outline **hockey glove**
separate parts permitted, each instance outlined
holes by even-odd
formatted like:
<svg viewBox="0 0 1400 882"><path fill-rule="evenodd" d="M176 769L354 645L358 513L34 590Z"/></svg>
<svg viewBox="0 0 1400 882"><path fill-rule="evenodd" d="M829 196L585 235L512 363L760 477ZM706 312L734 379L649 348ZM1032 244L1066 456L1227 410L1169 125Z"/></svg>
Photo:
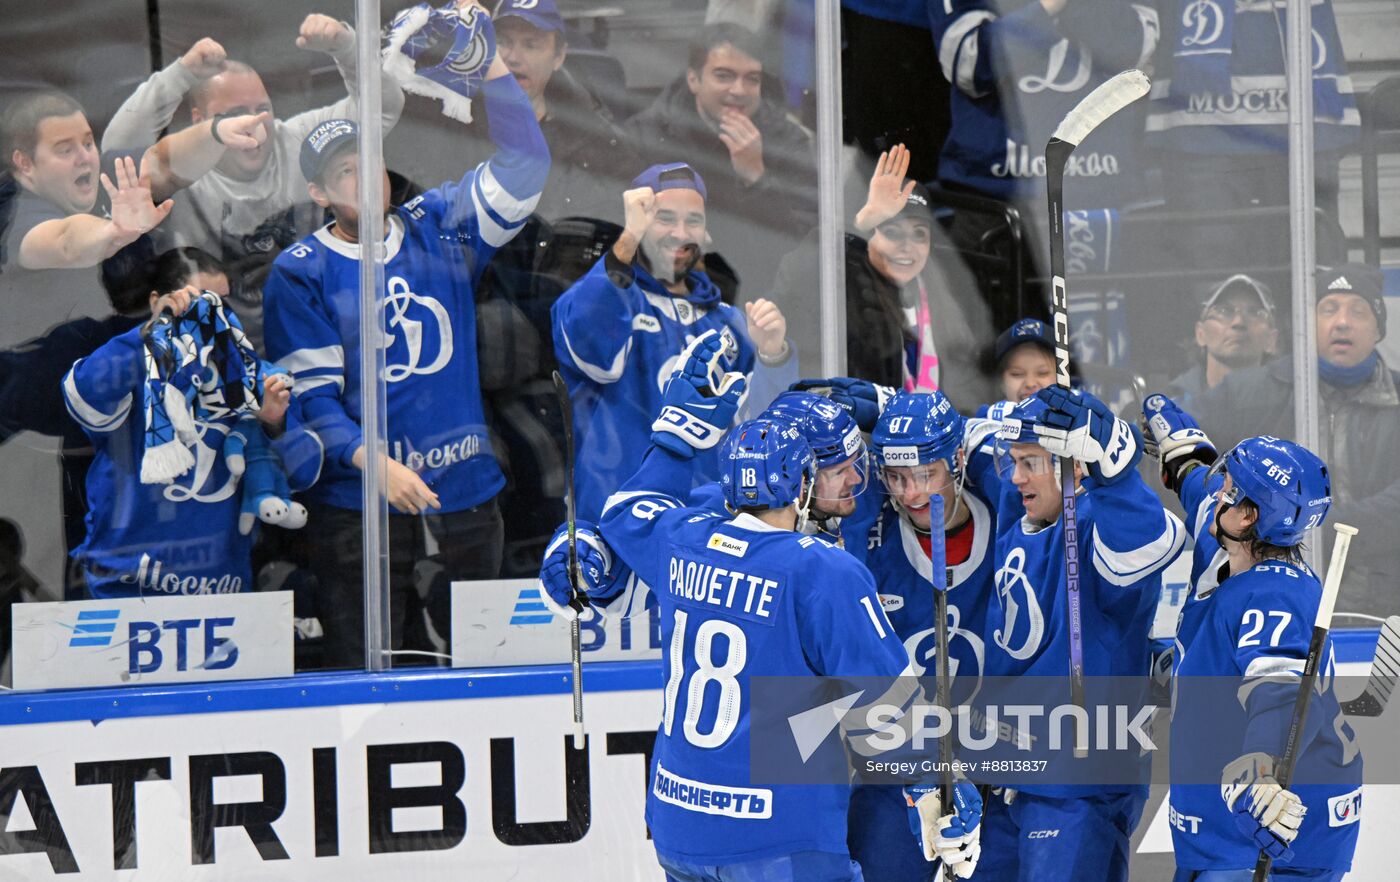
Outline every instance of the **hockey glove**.
<svg viewBox="0 0 1400 882"><path fill-rule="evenodd" d="M1159 394L1148 395L1143 404L1144 435L1147 454L1159 458L1163 486L1174 492L1179 492L1183 478L1195 465L1210 466L1217 457L1216 449L1193 417L1182 409L1169 397Z"/></svg>
<svg viewBox="0 0 1400 882"><path fill-rule="evenodd" d="M872 432L884 408L898 391L892 387L880 385L862 379L846 377L835 377L828 379L802 379L788 387L792 391L806 391L825 396L848 412L862 432Z"/></svg>
<svg viewBox="0 0 1400 882"><path fill-rule="evenodd" d="M929 861L942 860L959 879L972 877L980 855L980 824L982 816L982 800L977 788L970 781L958 781L953 788L953 804L951 813L943 814L939 788L919 785L904 788L911 830L919 842L924 858Z"/></svg>
<svg viewBox="0 0 1400 882"><path fill-rule="evenodd" d="M1273 776L1274 758L1268 754L1257 752L1244 755L1226 766L1222 775L1221 794L1228 807L1233 811L1237 826L1254 844L1276 860L1286 863L1292 856L1290 845L1296 837L1307 810L1298 795L1282 787Z"/></svg>
<svg viewBox="0 0 1400 882"><path fill-rule="evenodd" d="M490 17L483 9L473 6L458 8L450 3L436 10L423 3L404 10L391 22L384 51L385 69L396 77L405 91L442 100L445 115L464 122L471 122L471 98L478 92L496 52L494 30Z"/></svg>
<svg viewBox="0 0 1400 882"><path fill-rule="evenodd" d="M578 521L575 532L580 583L578 587L591 602L605 605L623 591L631 570L614 555L594 524L586 521ZM574 602L574 589L569 573L568 525L561 525L555 532L547 547L540 571L541 597L546 606L556 615L569 621L580 614ZM593 607L586 607L581 618L588 621L594 614Z"/></svg>
<svg viewBox="0 0 1400 882"><path fill-rule="evenodd" d="M711 330L693 340L678 360L680 366L670 379L665 389L663 410L652 425L651 442L682 458L692 458L697 450L712 449L732 425L747 388L747 380L741 372L723 373L724 346L720 333Z"/></svg>
<svg viewBox="0 0 1400 882"><path fill-rule="evenodd" d="M1105 404L1090 394L1078 389L1068 390L1055 386L1041 389L1032 397L1020 403L1014 412L1026 423L1030 423L1039 444L1048 451L1059 456L1078 460L1087 464L1091 475L1101 484L1111 484L1130 473L1142 455L1142 446L1138 429L1126 421L1117 418Z"/></svg>

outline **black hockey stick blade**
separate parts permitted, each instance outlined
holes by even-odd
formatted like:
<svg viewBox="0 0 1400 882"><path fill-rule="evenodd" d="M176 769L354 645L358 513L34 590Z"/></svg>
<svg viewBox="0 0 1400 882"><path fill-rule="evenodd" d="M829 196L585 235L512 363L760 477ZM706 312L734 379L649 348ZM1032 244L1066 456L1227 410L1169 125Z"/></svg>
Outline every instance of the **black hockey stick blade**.
<svg viewBox="0 0 1400 882"><path fill-rule="evenodd" d="M1400 615L1394 615L1385 620L1381 628L1367 686L1359 696L1341 704L1343 712L1350 716L1377 717L1383 713L1400 679Z"/></svg>

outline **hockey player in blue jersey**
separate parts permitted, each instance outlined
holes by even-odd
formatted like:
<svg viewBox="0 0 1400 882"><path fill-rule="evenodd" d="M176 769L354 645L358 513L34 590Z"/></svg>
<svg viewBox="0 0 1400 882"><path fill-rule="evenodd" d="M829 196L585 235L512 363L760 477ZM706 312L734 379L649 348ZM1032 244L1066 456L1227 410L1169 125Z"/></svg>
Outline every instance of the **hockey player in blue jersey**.
<svg viewBox="0 0 1400 882"><path fill-rule="evenodd" d="M1274 858L1274 878L1336 882L1350 869L1361 817L1362 759L1332 687L1336 665L1329 642L1302 738L1292 786L1283 790L1272 773L1282 753L1322 588L1301 559L1300 546L1309 531L1322 525L1331 504L1326 464L1301 445L1264 436L1247 439L1217 460L1214 447L1192 417L1165 396L1152 395L1144 403L1144 419L1160 456L1164 484L1179 494L1198 548L1192 571L1192 593L1180 617L1174 662L1171 811L1177 882L1243 882L1250 878L1261 847ZM1212 757L1223 764L1219 786L1201 781L1200 766ZM1225 679L1229 695L1197 685Z"/></svg>
<svg viewBox="0 0 1400 882"><path fill-rule="evenodd" d="M666 878L676 881L861 880L846 848L847 786L837 785L752 787L749 766L749 685L751 676L893 676L907 672L907 656L881 610L868 572L856 560L820 538L802 535L816 476L813 453L794 426L764 420L748 421L730 432L724 444L722 478L728 514L682 506L680 499L690 488L692 440L736 413L744 379L733 371L716 387L709 378L722 353L716 341L698 348L667 388L665 415L653 424L652 444L640 468L607 503L601 525L618 557L635 570L637 579L619 578L628 568L612 561L583 565L585 586L595 606L624 610L639 580L654 586L663 622L665 700L651 771L646 815ZM965 781L956 790L957 813L940 814L936 792L923 794L909 814L930 855L945 856L964 878L975 868L980 803ZM748 586L724 591L696 589L700 571L708 585Z"/></svg>
<svg viewBox="0 0 1400 882"><path fill-rule="evenodd" d="M816 466L816 475L805 533L818 536L844 549L859 559L864 559L866 534L880 504L879 494L871 489L869 452L858 425L842 407L819 395L791 390L779 394L759 418L793 425L813 450ZM721 512L727 511L722 483L716 482L698 488L689 497L690 504Z"/></svg>
<svg viewBox="0 0 1400 882"><path fill-rule="evenodd" d="M721 301L720 291L703 269L703 247L706 240L706 188L702 177L689 166L679 162L646 168L623 195L625 223L621 237L587 274L563 294L551 309L555 350L572 398L578 444L576 467L579 518L595 519L608 495L629 475L647 447L648 428L660 405L664 385L682 359L688 343L708 330L717 330L725 337L727 369L755 375L751 393L761 408L797 374L782 312L768 300L757 299L741 311ZM696 485L716 479L718 472L713 448L695 458Z"/></svg>
<svg viewBox="0 0 1400 882"><path fill-rule="evenodd" d="M1086 392L1050 386L1019 403L1001 423L996 465L1003 476L995 552L996 600L989 605L984 632L987 654L986 677L1048 677L1042 700L1046 705L1068 704L1069 630L1059 467L1073 467L1079 480L1077 510L1079 575L1084 641L1084 672L1090 677L1147 678L1150 668L1148 633L1159 592L1161 571L1179 554L1185 533L1178 519L1166 511L1135 469L1143 451L1138 428L1116 417L1104 404ZM987 804L987 855L979 872L992 880L1087 879L1124 880L1127 874L1130 836L1137 824L1147 793L1146 758L1137 770L1141 781L1096 785L1064 785L1022 777Z"/></svg>
<svg viewBox="0 0 1400 882"><path fill-rule="evenodd" d="M817 473L803 534L819 536L863 561L870 523L879 510L881 496L870 487L868 450L858 426L844 408L821 396L801 391L782 392L759 417L794 427L813 450ZM560 525L548 543L541 569L542 600L557 615L568 620L577 613L569 604L573 589L568 581L567 525ZM632 575L607 544L594 521L576 521L580 560L588 573L612 572L623 582ZM696 488L687 498L688 506L722 514L730 513L722 484L718 481ZM611 609L609 613L625 617L642 612L634 596L632 605L624 609ZM697 339L693 347L709 345L718 333L711 331Z"/></svg>
<svg viewBox="0 0 1400 882"><path fill-rule="evenodd" d="M142 481L142 465L155 437L150 424L155 406L148 398L147 323L118 335L73 365L61 384L68 411L92 440L95 457L86 479L89 508L84 541L72 554L87 595L94 598L231 593L252 590L251 555L252 537L238 530L241 500L239 479L230 472L224 453L225 439L238 422L239 411L230 408L220 416L201 406L194 409L188 470L164 483ZM310 485L322 467L321 442L303 425L299 404L292 401L284 376L259 372L261 399L255 409L294 490ZM212 257L204 269L173 255L159 259L157 268L169 281L150 293L152 315L185 316L204 291L223 297L229 291L226 274L215 270Z"/></svg>
<svg viewBox="0 0 1400 882"><path fill-rule="evenodd" d="M505 482L489 442L478 377L475 289L492 255L515 235L537 202L549 168L549 153L528 99L501 59L490 52L439 67L465 74L460 67L479 63L480 89L497 153L456 182L443 184L386 213L384 326L387 397L387 493L390 506L390 575L393 643L399 647L414 581L434 572L446 574L426 584L428 610L440 635L448 634L447 585L451 578L492 578L500 568L503 526L495 498ZM265 286L268 354L291 371L309 420L326 443L326 470L306 499L319 526L311 537L328 664L344 666L363 663L362 549L360 539L361 477L366 449L360 426L360 338L357 126L350 120L329 120L312 131L303 144L302 161L312 199L330 211L335 221L280 254ZM486 14L443 19L457 29L456 47L494 46ZM467 93L465 77L447 82Z"/></svg>
<svg viewBox="0 0 1400 882"><path fill-rule="evenodd" d="M964 704L977 690L986 656L982 632L992 588L995 514L981 486L989 481L968 479L975 467L964 454L966 423L941 391L926 393L901 392L889 400L873 429L872 446L886 494L870 494L884 503L869 534L867 560L885 613L910 656L912 668L917 675L932 677L936 671L936 612L932 569L933 513L939 518L940 559L947 565L949 646L953 704ZM895 787L859 785L852 794L849 845L869 881L936 879L942 869L926 863L915 844L892 832L904 812L904 801Z"/></svg>

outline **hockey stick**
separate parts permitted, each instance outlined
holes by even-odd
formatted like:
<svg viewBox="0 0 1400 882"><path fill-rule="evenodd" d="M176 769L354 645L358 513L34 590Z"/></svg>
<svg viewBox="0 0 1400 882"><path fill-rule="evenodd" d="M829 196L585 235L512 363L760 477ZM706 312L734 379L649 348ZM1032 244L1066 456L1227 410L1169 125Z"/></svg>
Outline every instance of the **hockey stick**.
<svg viewBox="0 0 1400 882"><path fill-rule="evenodd" d="M579 589L581 583L576 541L576 512L575 457L571 401L566 384L558 370L553 372L553 381L562 416L565 447L566 519L569 579L573 595L570 605L576 613L570 622L572 698L573 712L573 748L581 751L585 744L583 709L580 623L579 618L587 604L586 596Z"/></svg>
<svg viewBox="0 0 1400 882"><path fill-rule="evenodd" d="M1097 127L1126 106L1148 94L1150 82L1142 71L1128 70L1115 76L1092 91L1068 114L1056 129L1045 150L1050 232L1052 298L1057 384L1066 390L1070 388L1069 361L1069 324L1065 274L1063 208L1064 170L1073 150ZM1079 578L1078 539L1074 469L1072 461L1061 470L1063 531L1069 635L1071 701L1076 708L1085 709L1082 615ZM1086 725L1075 715L1074 756L1082 758L1088 754Z"/></svg>
<svg viewBox="0 0 1400 882"><path fill-rule="evenodd" d="M953 757L951 690L952 685L951 662L949 656L949 632L947 592L952 580L951 571L946 564L946 540L944 530L943 500L941 494L935 492L930 495L930 546L931 582L935 600L935 626L937 663L936 678L936 702L949 712L950 733L939 739L940 783L940 803L942 812L947 813L953 811L954 782L952 769ZM947 882L955 882L955 871L944 861L943 876Z"/></svg>
<svg viewBox="0 0 1400 882"><path fill-rule="evenodd" d="M1304 746L1300 743L1311 697L1320 667L1351 539L1358 533L1357 528L1339 523L1334 526L1336 535L1308 650L1283 754L1276 769L1275 779L1283 789L1289 788L1297 757ZM1253 882L1266 882L1273 859L1267 852L1261 849L1253 874Z"/></svg>
<svg viewBox="0 0 1400 882"><path fill-rule="evenodd" d="M1400 615L1394 615L1386 619L1381 628L1367 685L1360 695L1341 704L1342 711L1349 716L1378 717L1383 713L1400 678Z"/></svg>

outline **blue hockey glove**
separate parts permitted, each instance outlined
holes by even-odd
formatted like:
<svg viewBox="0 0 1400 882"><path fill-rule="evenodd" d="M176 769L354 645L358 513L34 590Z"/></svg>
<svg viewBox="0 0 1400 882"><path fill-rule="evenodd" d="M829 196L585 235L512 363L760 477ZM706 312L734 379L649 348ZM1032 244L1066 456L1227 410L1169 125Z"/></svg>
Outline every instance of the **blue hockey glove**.
<svg viewBox="0 0 1400 882"><path fill-rule="evenodd" d="M615 598L624 589L631 571L620 559L616 558L594 523L579 520L575 532L581 589L590 602L605 604ZM546 606L555 614L568 621L579 614L572 604L574 594L568 567L569 557L567 525L561 525L555 532L547 547L540 571L541 597ZM590 606L583 614L585 621L594 614Z"/></svg>
<svg viewBox="0 0 1400 882"><path fill-rule="evenodd" d="M389 27L387 44L384 50L385 69L397 77L403 90L442 100L445 115L464 122L471 122L471 98L478 92L496 52L493 24L485 10L474 6L459 8L452 4L434 9L423 3L406 9L394 18Z"/></svg>
<svg viewBox="0 0 1400 882"><path fill-rule="evenodd" d="M1146 453L1159 459L1163 484L1168 490L1179 491L1182 480L1194 465L1210 466L1216 459L1218 454L1212 443L1192 416L1183 410L1168 396L1152 393L1143 403L1143 419Z"/></svg>
<svg viewBox="0 0 1400 882"><path fill-rule="evenodd" d="M861 430L866 433L873 431L880 415L886 405L898 391L892 387L880 385L862 379L846 377L834 377L829 379L809 378L800 380L789 387L790 391L805 391L825 396L848 412Z"/></svg>
<svg viewBox="0 0 1400 882"><path fill-rule="evenodd" d="M1142 455L1142 446L1138 429L1126 421L1117 418L1105 404L1092 395L1080 389L1067 390L1054 386L1039 390L1035 395L1018 404L1013 413L1022 420L1023 432L1027 427L1034 432L1037 443L1051 453L1086 463L1092 476L1101 484L1113 483L1131 472Z"/></svg>
<svg viewBox="0 0 1400 882"><path fill-rule="evenodd" d="M1298 795L1282 787L1273 776L1274 758L1268 754L1256 752L1244 755L1226 766L1222 774L1221 794L1242 833L1275 860L1286 863L1294 854L1289 846L1295 839L1307 810Z"/></svg>
<svg viewBox="0 0 1400 882"><path fill-rule="evenodd" d="M960 878L972 877L980 854L980 827L983 805L978 789L969 781L958 781L953 787L951 812L944 814L938 787L920 785L905 787L905 794L911 831L919 842L926 861L941 860Z"/></svg>
<svg viewBox="0 0 1400 882"><path fill-rule="evenodd" d="M663 399L664 407L652 426L651 442L683 458L692 458L696 451L712 449L732 425L747 388L747 380L741 372L723 373L722 367L725 351L722 337L717 331L711 330L693 340L682 354L678 362L680 366L667 383Z"/></svg>

